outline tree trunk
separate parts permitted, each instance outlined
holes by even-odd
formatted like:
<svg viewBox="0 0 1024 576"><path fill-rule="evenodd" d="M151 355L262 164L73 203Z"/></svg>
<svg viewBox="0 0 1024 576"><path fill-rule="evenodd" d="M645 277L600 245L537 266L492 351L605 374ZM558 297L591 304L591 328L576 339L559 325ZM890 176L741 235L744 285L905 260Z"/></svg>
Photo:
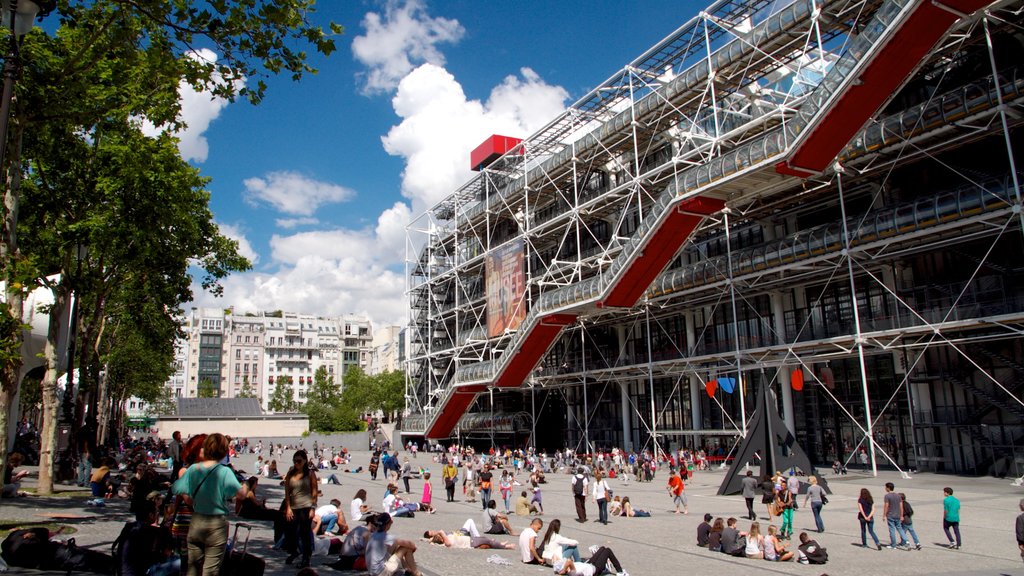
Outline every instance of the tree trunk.
<svg viewBox="0 0 1024 576"><path fill-rule="evenodd" d="M58 432L58 419L60 403L57 393L57 380L59 373L59 344L62 333L65 331L63 313L67 304L67 295L62 284L53 288L54 302L50 309L48 332L44 352L46 363L46 372L41 384L43 420L40 435L40 456L37 494L46 495L53 493L54 469ZM64 393L72 393L69 389Z"/></svg>
<svg viewBox="0 0 1024 576"><path fill-rule="evenodd" d="M0 165L0 180L7 184L4 191L2 234L0 234L0 266L3 270L3 277L5 281L8 312L19 324L23 323L24 303L24 294L15 272L16 264L21 257L17 241L17 226L19 214L21 173L20 169L8 170L7 166L20 166L21 139L23 132L21 124L15 120L15 136L9 139L8 158L4 165ZM0 367L0 470L5 469L7 453L12 444L8 435L11 413L20 382L25 350L26 330L12 330L12 338L11 351L19 351Z"/></svg>

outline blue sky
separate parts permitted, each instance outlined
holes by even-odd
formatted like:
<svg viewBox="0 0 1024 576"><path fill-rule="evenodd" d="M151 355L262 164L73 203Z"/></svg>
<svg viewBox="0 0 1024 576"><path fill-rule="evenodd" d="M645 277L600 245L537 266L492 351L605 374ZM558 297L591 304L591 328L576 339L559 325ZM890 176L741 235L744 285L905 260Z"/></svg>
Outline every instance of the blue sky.
<svg viewBox="0 0 1024 576"><path fill-rule="evenodd" d="M270 78L267 97L260 106L212 101L204 95L183 91L183 113L190 130L182 135L181 152L211 178L212 209L224 233L241 241L243 252L254 261L253 271L228 278L223 298L215 299L195 287L197 306L235 307L236 312L279 309L320 315L365 314L377 325L406 322L404 225L412 218L470 178L468 152L493 132L524 138L704 8L703 2L558 2L400 1L396 2L320 0L314 22L334 21L346 27L334 55L311 60L320 72L296 83L287 78Z"/></svg>

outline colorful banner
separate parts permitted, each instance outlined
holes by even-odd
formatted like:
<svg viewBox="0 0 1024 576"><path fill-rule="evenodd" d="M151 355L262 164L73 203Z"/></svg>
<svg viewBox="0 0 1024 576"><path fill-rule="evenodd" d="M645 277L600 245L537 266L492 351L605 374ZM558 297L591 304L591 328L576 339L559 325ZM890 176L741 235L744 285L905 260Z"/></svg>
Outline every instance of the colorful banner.
<svg viewBox="0 0 1024 576"><path fill-rule="evenodd" d="M522 240L515 240L487 255L485 273L487 301L488 332L490 337L500 336L504 331L517 329L525 318L526 314L525 293L526 286L525 277L524 244Z"/></svg>

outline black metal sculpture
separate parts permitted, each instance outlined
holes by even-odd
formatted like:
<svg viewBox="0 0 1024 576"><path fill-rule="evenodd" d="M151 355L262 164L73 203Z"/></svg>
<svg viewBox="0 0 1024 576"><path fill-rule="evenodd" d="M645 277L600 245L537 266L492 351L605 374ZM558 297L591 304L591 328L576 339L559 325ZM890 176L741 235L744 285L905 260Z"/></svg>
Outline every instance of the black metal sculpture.
<svg viewBox="0 0 1024 576"><path fill-rule="evenodd" d="M745 474L745 464L753 459L759 464L762 474L788 470L794 467L808 475L817 475L814 467L778 413L775 395L767 385L760 385L757 397L757 409L749 424L747 433L718 491L718 495L731 495L740 493L742 489L741 481ZM826 493L831 494L826 480L818 475L818 485L822 487ZM801 482L801 493L806 492L807 482Z"/></svg>

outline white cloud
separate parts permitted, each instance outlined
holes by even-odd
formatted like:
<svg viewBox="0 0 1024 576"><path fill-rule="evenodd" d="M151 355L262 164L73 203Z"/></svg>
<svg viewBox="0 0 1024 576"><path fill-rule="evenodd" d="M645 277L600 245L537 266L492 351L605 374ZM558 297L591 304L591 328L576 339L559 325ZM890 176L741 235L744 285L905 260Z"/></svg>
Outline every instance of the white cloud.
<svg viewBox="0 0 1024 576"><path fill-rule="evenodd" d="M380 215L376 226L358 230L341 229L301 232L289 235L274 235L270 240L272 263L277 269L270 272L252 272L234 275L223 281L225 297L222 301L194 288L199 306L216 306L233 305L238 312L277 309L328 316L359 314L367 316L378 326L407 322L404 269L397 265L404 260L404 224L408 219L408 208L400 202Z"/></svg>
<svg viewBox="0 0 1024 576"><path fill-rule="evenodd" d="M355 192L342 186L312 179L298 173L289 171L270 172L263 178L255 177L244 180L246 200L252 204L266 203L287 214L309 217L322 205L347 201L355 197Z"/></svg>
<svg viewBox="0 0 1024 576"><path fill-rule="evenodd" d="M528 67L506 78L483 100L468 98L459 82L442 65L444 59L435 44L459 40L463 32L457 21L429 17L418 0L401 5L388 3L383 17L372 13L365 17L366 34L353 40L353 53L368 67L366 90L379 92L397 88L391 101L399 121L381 140L387 153L405 159L401 194L408 200L397 202L378 216L375 224L362 229L324 229L275 234L270 241L271 261L262 271L236 275L224 280L226 298L221 302L196 292L200 305L233 305L243 311L280 309L322 315L366 314L377 326L406 323L408 315L403 262L406 256L406 226L413 217L454 191L474 174L469 170L469 152L492 133L525 138L562 112L569 93L564 89L547 83ZM290 173L274 173L245 181L249 200L268 203L297 218L281 218L277 223L282 230L316 223L312 216L319 204L348 200L348 191L342 187L319 189L319 183L306 179L307 185L296 184L304 178ZM412 62L425 62L414 69Z"/></svg>
<svg viewBox="0 0 1024 576"><path fill-rule="evenodd" d="M319 219L312 217L300 217L296 218L288 218L276 219L275 223L277 227L287 229L292 229L297 227L315 225L319 224Z"/></svg>
<svg viewBox="0 0 1024 576"><path fill-rule="evenodd" d="M179 85L179 95L181 108L178 118L187 126L174 134L179 140L178 149L184 159L203 163L208 157L209 148L205 133L211 124L229 103L225 98L215 97L206 91L198 91L182 79ZM204 48L188 55L193 58L205 60L212 63L217 61L219 55L208 49ZM141 124L143 133L149 136L155 136L165 130L166 126L156 126L144 119ZM236 84L237 89L244 87L245 81L240 79Z"/></svg>
<svg viewBox="0 0 1024 576"><path fill-rule="evenodd" d="M457 43L465 32L459 21L428 16L421 0L407 0L403 6L396 0L387 0L383 15L375 12L367 12L362 24L366 33L353 39L352 48L355 59L366 66L364 92L370 94L390 91L397 87L399 81L417 65L424 62L444 66L445 56L436 48L439 43Z"/></svg>
<svg viewBox="0 0 1024 576"><path fill-rule="evenodd" d="M406 167L403 173L402 194L413 202L413 213L417 214L444 198L471 177L469 156L471 151L493 133L522 138L533 133L563 111L568 94L564 88L547 84L533 71L527 68L522 69L519 76L510 75L498 86L494 88L486 102L467 98L461 86L447 70L431 64L423 64L402 80L393 99L393 108L402 121L391 129L383 139L385 150L391 154L405 158Z"/></svg>
<svg viewBox="0 0 1024 576"><path fill-rule="evenodd" d="M238 242L238 253L248 259L254 266L259 260L259 254L253 248L251 244L239 226L221 223L218 226L221 234L228 238Z"/></svg>

